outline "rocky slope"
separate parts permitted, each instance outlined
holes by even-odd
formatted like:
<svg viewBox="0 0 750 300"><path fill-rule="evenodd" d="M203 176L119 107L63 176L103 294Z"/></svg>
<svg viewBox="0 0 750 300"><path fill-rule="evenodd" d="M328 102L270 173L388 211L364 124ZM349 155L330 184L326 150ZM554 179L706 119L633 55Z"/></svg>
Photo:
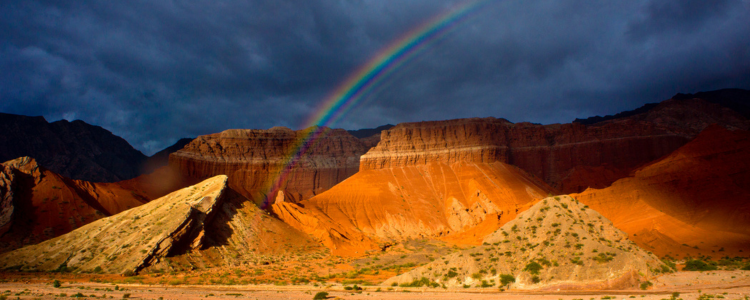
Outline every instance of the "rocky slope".
<svg viewBox="0 0 750 300"><path fill-rule="evenodd" d="M451 163L459 161L482 163L498 161L514 165L565 193L581 191L588 187L602 188L623 177L637 167L668 154L685 144L710 124L717 123L731 129L748 129L748 120L730 109L700 99L668 100L643 113L589 125L579 123L544 125L525 123L514 124L503 119L479 118L401 124L382 132L380 143L361 157L360 170L373 170L422 165L429 162L440 162Z"/></svg>
<svg viewBox="0 0 750 300"><path fill-rule="evenodd" d="M278 175L293 149L303 137L307 135L312 128L296 131L283 127L276 127L266 130L229 130L218 133L198 137L182 149L170 155L170 165L181 174L189 178L200 179L221 174L229 175L229 185L245 197L256 200L265 198L264 193L270 184ZM359 158L367 149L360 140L352 136L342 129L325 129L325 133L319 138L308 152L300 160L296 168L290 171L287 179L281 186L288 201L297 201L309 198L326 190L357 172L359 165Z"/></svg>
<svg viewBox="0 0 750 300"><path fill-rule="evenodd" d="M695 256L702 254L717 257L741 255L750 251L750 166L750 132L741 130L730 131L715 125L704 130L693 140L665 158L636 170L633 176L621 179L606 189L588 189L575 197L612 220L617 227L631 234L631 238L641 246L662 256L683 257L687 254Z"/></svg>
<svg viewBox="0 0 750 300"><path fill-rule="evenodd" d="M0 212L0 253L27 245L34 244L64 234L93 221L146 203L149 199L137 190L124 187L116 183L93 183L65 178L38 165L33 158L23 157L0 164L0 199L2 199L2 208Z"/></svg>
<svg viewBox="0 0 750 300"><path fill-rule="evenodd" d="M451 242L463 244L478 244L484 237L512 219L536 200L543 198L551 188L529 177L522 171L501 162L480 163L468 161L448 163L438 161L416 166L361 171L325 192L299 204L277 201L272 207L273 212L289 224L318 238L336 254L345 255L362 255L368 250L375 249L375 243L381 246L409 238L440 238Z"/></svg>
<svg viewBox="0 0 750 300"><path fill-rule="evenodd" d="M72 232L36 245L29 246L4 254L0 256L0 268L34 271L51 271L65 268L73 271L88 272L123 273L136 272L179 250L200 248L206 240L204 225L215 215L226 187L227 176L217 176L201 183L172 193L164 197L113 216L95 221Z"/></svg>
<svg viewBox="0 0 750 300"><path fill-rule="evenodd" d="M142 163L146 160L146 156L136 150L125 140L98 126L91 125L79 120L71 122L64 120L49 123L42 117L31 117L0 113L0 162L24 156L35 157L40 165L56 173L69 178L97 182L112 182L134 178L140 174Z"/></svg>
<svg viewBox="0 0 750 300"><path fill-rule="evenodd" d="M611 289L632 287L653 275L670 269L655 256L645 251L627 239L627 234L614 227L612 223L597 212L567 196L545 198L486 238L482 245L445 256L431 263L385 281L383 285L389 286L393 283L406 284L425 278L424 282L433 282L447 286L504 287L514 289L568 290L575 289ZM516 280L505 287L502 282L502 275L512 275Z"/></svg>
<svg viewBox="0 0 750 300"><path fill-rule="evenodd" d="M43 271L65 270L82 273L115 273L126 274L144 272L184 271L198 268L256 263L260 264L293 254L323 253L323 249L306 235L273 218L250 201L228 187L228 176L219 175L116 215L100 219L59 237L0 255L0 270Z"/></svg>

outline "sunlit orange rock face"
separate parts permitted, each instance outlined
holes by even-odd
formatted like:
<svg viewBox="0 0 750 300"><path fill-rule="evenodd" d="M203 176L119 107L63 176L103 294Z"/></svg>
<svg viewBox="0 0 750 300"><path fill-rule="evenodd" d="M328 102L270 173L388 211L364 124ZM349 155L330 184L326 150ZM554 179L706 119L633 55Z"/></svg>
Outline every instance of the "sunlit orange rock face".
<svg viewBox="0 0 750 300"><path fill-rule="evenodd" d="M309 134L310 129L295 131L282 127L275 127L267 130L250 130L236 129L198 137L182 149L170 155L170 166L183 176L196 180L200 180L218 175L229 175L229 186L248 198L257 200L265 198L270 185L278 176L290 156L299 145L299 141ZM360 157L367 149L360 140L341 129L326 129L321 136L315 140L312 146L300 159L296 167L291 170L281 184L281 189L288 201L297 201L309 198L326 190L358 171Z"/></svg>
<svg viewBox="0 0 750 300"><path fill-rule="evenodd" d="M480 118L400 124L382 133L381 142L361 158L361 170L368 170L419 165L429 162L446 162L467 161L481 163L498 161L514 165L565 193L581 191L588 187L602 188L627 175L637 167L666 155L688 142L704 128L713 123L719 123L729 128L748 129L748 122L743 117L728 109L699 99L687 100L667 100L648 112L634 116L588 125L578 123L545 125L526 123L513 124L504 119Z"/></svg>
<svg viewBox="0 0 750 300"><path fill-rule="evenodd" d="M662 256L682 257L687 254L694 256L701 254L717 257L741 255L745 256L750 250L750 164L750 132L741 130L730 131L715 124L701 132L695 139L668 156L635 171L633 176L618 180L610 187L603 189L590 189L573 196L611 220L615 226L628 233L633 240L645 249Z"/></svg>
<svg viewBox="0 0 750 300"><path fill-rule="evenodd" d="M356 255L368 249L373 249L373 244L383 244L410 238L439 238L459 244L478 244L485 237L547 194L549 189L525 175L521 170L500 162L480 163L458 161L453 163L435 162L413 166L361 171L328 191L298 204L278 202L273 206L273 211L289 224L315 236L333 249L334 254Z"/></svg>
<svg viewBox="0 0 750 300"><path fill-rule="evenodd" d="M150 199L136 191L124 187L117 183L94 183L66 178L39 166L33 158L23 157L3 163L0 167L0 198L2 202L0 213L0 253L27 245L34 244L64 234L98 219L115 214L148 202Z"/></svg>
<svg viewBox="0 0 750 300"><path fill-rule="evenodd" d="M315 236L332 249L334 254L357 255L388 243L409 238L440 238L450 242L462 244L477 244L487 235L515 217L520 212L553 190L540 180L533 178L518 168L499 161L497 147L482 148L481 144L493 136L491 131L500 126L506 126L507 121L492 119L467 119L441 122L425 122L399 125L381 135L388 138L362 157L359 172L323 193L297 204L277 200L272 209L282 220L299 229ZM432 132L431 136L394 135L405 127L414 129L408 132ZM393 151L385 155L377 149L399 144Z"/></svg>

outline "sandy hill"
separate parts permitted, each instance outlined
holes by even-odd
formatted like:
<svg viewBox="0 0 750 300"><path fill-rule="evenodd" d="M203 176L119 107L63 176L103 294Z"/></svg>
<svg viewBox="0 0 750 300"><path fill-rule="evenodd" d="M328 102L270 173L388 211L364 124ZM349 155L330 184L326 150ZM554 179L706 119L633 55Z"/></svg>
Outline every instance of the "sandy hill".
<svg viewBox="0 0 750 300"><path fill-rule="evenodd" d="M462 244L479 244L484 237L512 219L536 200L543 198L550 189L514 167L500 162L483 163L465 162L443 163L436 162L415 166L361 171L324 193L298 204L278 201L272 207L274 213L287 223L320 239L337 254L348 255L364 255L364 250L373 249L374 243L381 244L412 238L438 238Z"/></svg>
<svg viewBox="0 0 750 300"><path fill-rule="evenodd" d="M545 198L486 238L481 246L460 251L437 259L433 262L387 280L382 284L389 286L393 283L408 284L419 280L452 286L501 287L503 275L512 275L516 281L509 286L513 289L596 289L630 287L665 267L657 257L641 249L627 238L627 234L619 230L605 217L568 196Z"/></svg>
<svg viewBox="0 0 750 300"><path fill-rule="evenodd" d="M112 215L148 202L149 198L138 192L124 187L116 183L94 183L69 179L39 166L33 158L23 157L0 164L0 199L2 199L2 211L0 211L0 252L3 252L43 241L69 232L93 221Z"/></svg>
<svg viewBox="0 0 750 300"><path fill-rule="evenodd" d="M603 189L591 189L573 196L613 221L615 226L631 234L631 239L643 247L660 255L680 256L702 254L717 257L740 255L745 257L750 251L750 175L750 132L741 130L730 131L718 126L711 126L702 132L692 141L665 158L637 170L633 176L619 180L610 187Z"/></svg>
<svg viewBox="0 0 750 300"><path fill-rule="evenodd" d="M101 127L88 124L79 120L72 121L62 120L50 123L42 117L30 117L18 115L0 113L0 162L24 156L35 157L40 165L56 173L69 178L94 182L112 182L134 178L140 174L142 163L146 160L146 156L134 148L126 141Z"/></svg>

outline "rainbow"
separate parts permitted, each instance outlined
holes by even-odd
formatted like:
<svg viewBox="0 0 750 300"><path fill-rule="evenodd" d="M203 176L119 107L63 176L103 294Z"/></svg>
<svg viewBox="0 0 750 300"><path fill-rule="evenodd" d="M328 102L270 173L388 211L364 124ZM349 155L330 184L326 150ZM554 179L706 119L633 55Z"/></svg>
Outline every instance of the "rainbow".
<svg viewBox="0 0 750 300"><path fill-rule="evenodd" d="M264 206L268 204L282 186L303 155L314 146L318 139L324 136L327 132L324 126L329 126L337 121L377 86L380 82L429 45L443 36L458 25L465 21L482 7L493 0L475 0L464 2L442 14L435 17L406 33L386 47L350 76L324 99L322 106L304 122L302 127L310 130L292 146L278 174L267 189Z"/></svg>

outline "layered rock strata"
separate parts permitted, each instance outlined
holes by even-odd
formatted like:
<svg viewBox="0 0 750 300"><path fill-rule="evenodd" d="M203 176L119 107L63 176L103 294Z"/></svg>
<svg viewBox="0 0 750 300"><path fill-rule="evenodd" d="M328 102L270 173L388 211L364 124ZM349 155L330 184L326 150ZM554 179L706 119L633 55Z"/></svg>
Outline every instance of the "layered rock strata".
<svg viewBox="0 0 750 300"><path fill-rule="evenodd" d="M283 127L275 127L268 130L229 130L218 133L198 137L182 149L170 155L170 166L186 177L200 179L221 174L229 175L229 186L246 197L256 200L263 199L267 196L272 199L277 195L265 195L272 183L279 177L281 169L285 167L290 156L300 147L300 143L314 128L296 131ZM308 151L300 157L293 169L287 170L280 187L288 201L297 201L307 199L328 189L358 171L359 165L359 158L367 149L360 140L348 134L345 130L324 128L321 136L313 141Z"/></svg>
<svg viewBox="0 0 750 300"><path fill-rule="evenodd" d="M717 123L729 129L747 129L749 123L745 118L730 109L698 99L685 100L667 100L644 113L589 125L579 123L544 125L525 123L514 124L504 119L478 118L400 124L381 133L381 142L361 157L360 166L362 171L424 165L430 162L452 163L461 161L480 163L499 161L517 166L563 192L577 192L589 187L602 188L623 177L637 167L668 154L685 144L710 124Z"/></svg>

